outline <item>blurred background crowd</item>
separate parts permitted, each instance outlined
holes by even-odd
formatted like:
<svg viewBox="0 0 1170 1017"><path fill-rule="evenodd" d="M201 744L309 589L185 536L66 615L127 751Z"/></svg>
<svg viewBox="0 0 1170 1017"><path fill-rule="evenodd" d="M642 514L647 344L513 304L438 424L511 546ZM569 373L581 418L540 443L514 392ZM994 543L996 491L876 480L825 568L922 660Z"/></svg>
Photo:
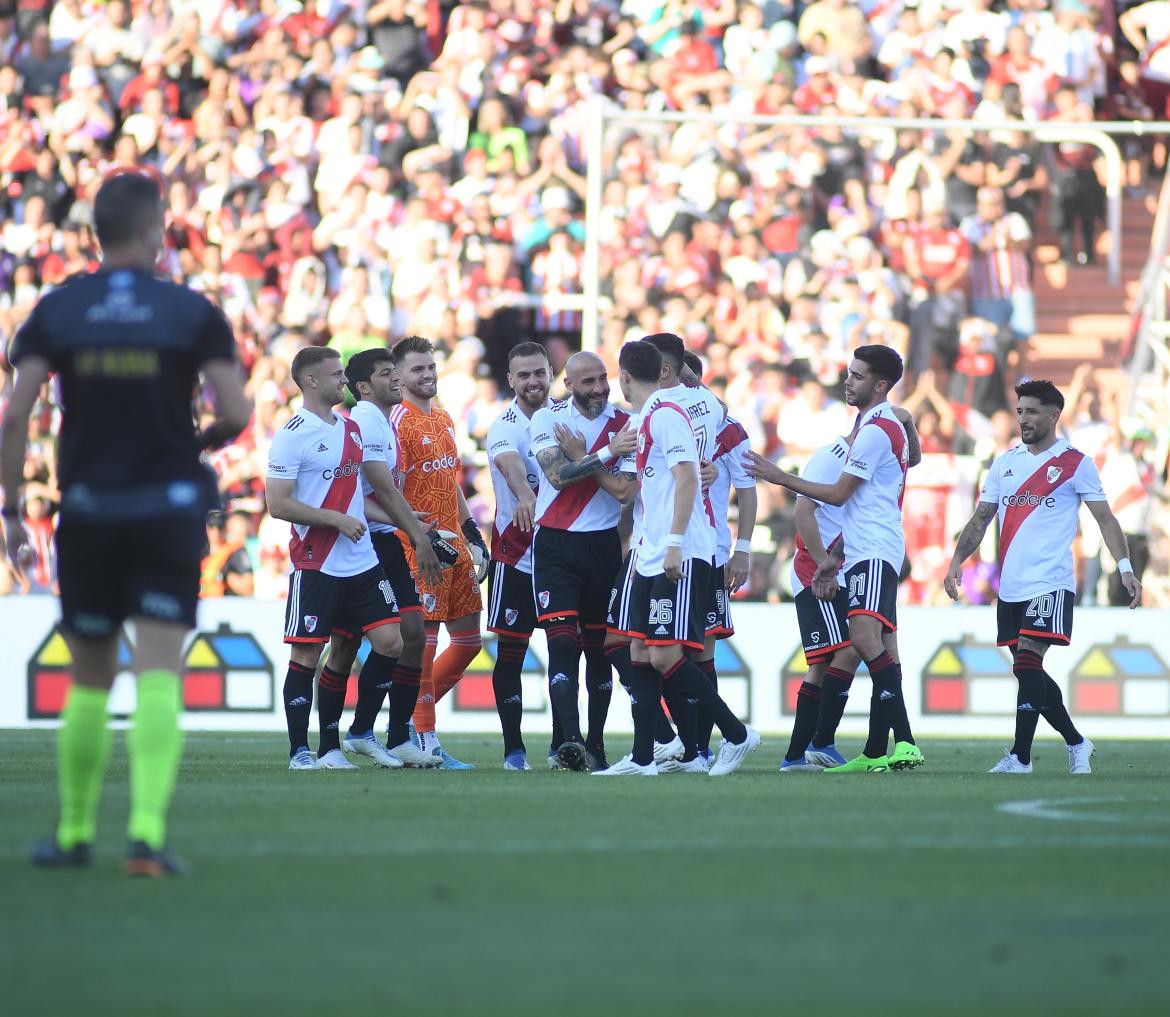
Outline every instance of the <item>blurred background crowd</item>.
<svg viewBox="0 0 1170 1017"><path fill-rule="evenodd" d="M756 448L797 465L851 423L839 383L852 346L888 342L905 355L909 374L897 397L915 411L927 458L911 475L905 516L912 567L903 594L908 603L939 603L946 561L991 457L1015 441L1010 391L1035 328L1036 224L1051 233L1053 255L1075 275L1101 257L1104 193L1096 149L1083 144L1038 145L1012 122L1165 119L1170 91L1170 2L1149 2L1125 11L1108 0L490 0L458 4L435 0L25 0L0 6L0 326L3 348L43 291L96 264L90 202L105 173L120 164L153 167L169 192L167 272L217 300L233 323L257 412L245 434L214 457L229 511L209 527L206 594L285 596L288 528L264 514L263 481L270 438L297 408L290 359L305 344L330 344L344 355L416 333L442 348L440 399L456 422L470 504L485 528L494 510L482 441L507 399L506 350L525 337L544 342L556 369L581 342L588 101L598 94L624 110L692 114L682 122L612 126L603 137L604 199L597 215L601 254L600 351L612 365L622 341L653 331L675 331L705 358L706 380L745 425ZM1071 382L1064 422L1071 440L1101 463L1125 528L1158 563L1170 558L1154 421L1135 421L1086 365ZM26 524L38 561L25 591L0 572L3 593L52 589L56 403L49 389L35 418L26 475ZM783 599L793 539L790 502L772 488L764 496L749 598ZM810 128L736 122L745 114L977 119L987 130ZM1109 603L1111 566L1090 525L1077 551L1083 603ZM1159 185L1167 152L1155 139L1126 141L1126 186L1133 197ZM967 591L977 603L995 598L994 554L972 564Z"/></svg>

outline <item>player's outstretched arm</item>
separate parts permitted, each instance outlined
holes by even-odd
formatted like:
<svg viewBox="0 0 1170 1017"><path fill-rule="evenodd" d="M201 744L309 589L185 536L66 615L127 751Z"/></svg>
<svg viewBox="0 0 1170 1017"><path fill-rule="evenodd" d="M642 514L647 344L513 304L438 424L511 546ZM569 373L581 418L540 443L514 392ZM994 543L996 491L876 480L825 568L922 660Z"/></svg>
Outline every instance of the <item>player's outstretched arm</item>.
<svg viewBox="0 0 1170 1017"><path fill-rule="evenodd" d="M988 526L996 514L997 505L993 502L979 501L973 514L961 532L944 582L944 590L953 601L959 600L959 590L962 584L962 565L981 544Z"/></svg>
<svg viewBox="0 0 1170 1017"><path fill-rule="evenodd" d="M1106 546L1118 565L1122 584L1131 597L1130 609L1134 609L1141 605L1142 585L1133 571L1129 558L1128 541L1107 501L1085 501L1085 503L1098 525Z"/></svg>
<svg viewBox="0 0 1170 1017"><path fill-rule="evenodd" d="M3 516L7 556L16 576L23 579L24 567L21 559L26 550L26 537L19 504L20 490L27 451L29 419L37 398L50 373L50 362L42 357L29 355L21 359L0 429L0 479L3 485Z"/></svg>
<svg viewBox="0 0 1170 1017"><path fill-rule="evenodd" d="M365 522L345 513L327 509L315 508L295 498L294 493L296 480L270 478L266 479L266 501L269 514L275 518L299 525L328 527L336 529L355 542L363 536L366 530Z"/></svg>
<svg viewBox="0 0 1170 1017"><path fill-rule="evenodd" d="M424 581L432 589L441 581L441 566L423 527L408 503L395 484L389 469L384 461L369 460L362 463L363 477L368 480L378 501L392 522L406 534L414 550L419 570Z"/></svg>
<svg viewBox="0 0 1170 1017"><path fill-rule="evenodd" d="M861 478L843 472L838 480L832 484L827 484L811 482L782 470L777 465L754 451L745 453L744 460L745 471L750 475L785 488L796 493L823 503L841 506L853 495L862 482Z"/></svg>

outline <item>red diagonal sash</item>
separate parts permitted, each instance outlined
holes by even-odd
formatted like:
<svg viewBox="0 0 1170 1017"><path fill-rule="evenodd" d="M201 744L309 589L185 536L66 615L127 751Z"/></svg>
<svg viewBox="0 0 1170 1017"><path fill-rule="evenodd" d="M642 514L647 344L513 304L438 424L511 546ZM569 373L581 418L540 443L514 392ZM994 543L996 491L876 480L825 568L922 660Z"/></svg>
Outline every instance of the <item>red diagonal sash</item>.
<svg viewBox="0 0 1170 1017"><path fill-rule="evenodd" d="M1084 455L1071 447L1057 457L1049 460L1037 469L1016 492L1016 502L1006 510L1002 520L999 545L999 560L1002 565L1012 541L1025 521L1040 504L1058 488L1073 477ZM1050 471L1056 469L1060 471L1052 477ZM1022 497L1025 503L1020 503Z"/></svg>

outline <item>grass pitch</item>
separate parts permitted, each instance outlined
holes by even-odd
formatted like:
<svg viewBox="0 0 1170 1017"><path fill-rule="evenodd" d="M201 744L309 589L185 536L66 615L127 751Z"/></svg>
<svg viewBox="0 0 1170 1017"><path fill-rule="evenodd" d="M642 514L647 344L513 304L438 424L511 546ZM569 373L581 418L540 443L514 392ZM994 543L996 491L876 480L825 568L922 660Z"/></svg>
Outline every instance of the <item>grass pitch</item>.
<svg viewBox="0 0 1170 1017"><path fill-rule="evenodd" d="M739 775L720 780L688 775L606 781L569 773L502 773L498 736L450 738L451 751L480 765L476 772L286 772L282 737L190 734L171 824L172 841L196 866L188 879L132 882L121 875L127 770L120 736L107 779L95 870L42 873L24 861L30 841L49 831L55 804L53 735L43 732L0 732L4 774L0 805L3 1010L12 1014L314 1014L351 1012L500 1015L767 1013L995 1014L1003 1012L1082 1014L1162 1013L1169 997L1170 797L1163 743L1099 743L1093 776L1071 778L1059 743L1039 741L1032 777L984 776L1000 754L998 742L932 740L923 744L929 766L913 773L831 779L775 772L785 739L773 735ZM531 760L543 768L543 744L530 742Z"/></svg>

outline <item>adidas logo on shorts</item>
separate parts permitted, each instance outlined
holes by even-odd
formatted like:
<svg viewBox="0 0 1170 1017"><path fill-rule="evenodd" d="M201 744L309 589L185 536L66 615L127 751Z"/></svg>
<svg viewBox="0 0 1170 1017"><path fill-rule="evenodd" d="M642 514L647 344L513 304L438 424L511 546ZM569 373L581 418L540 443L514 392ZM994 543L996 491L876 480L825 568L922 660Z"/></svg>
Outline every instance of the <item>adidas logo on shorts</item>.
<svg viewBox="0 0 1170 1017"><path fill-rule="evenodd" d="M655 635L667 635L668 633L667 629L663 626L659 625L655 631Z"/></svg>

